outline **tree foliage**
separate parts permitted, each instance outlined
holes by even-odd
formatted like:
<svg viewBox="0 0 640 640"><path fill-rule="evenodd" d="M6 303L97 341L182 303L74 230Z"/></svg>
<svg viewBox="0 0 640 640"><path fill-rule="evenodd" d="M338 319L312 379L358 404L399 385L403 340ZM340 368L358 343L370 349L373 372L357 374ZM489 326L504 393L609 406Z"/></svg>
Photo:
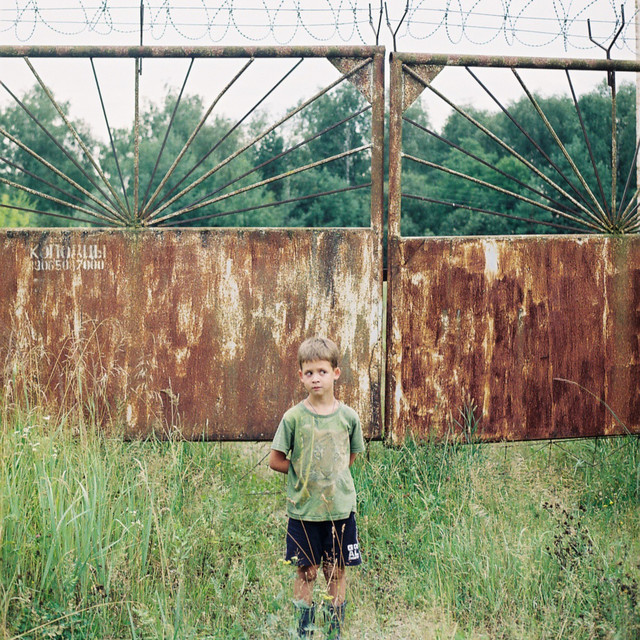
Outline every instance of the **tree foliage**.
<svg viewBox="0 0 640 640"><path fill-rule="evenodd" d="M212 114L205 119L206 106L199 96L184 97L176 108L175 98L169 97L159 104L143 104L140 127L138 207L152 220L189 226L365 226L369 224L370 150L348 153L369 144L371 137L370 112L363 96L350 83L343 83L308 106L283 126L271 130L274 114L258 113L242 124L232 118ZM403 130L403 153L432 162L433 168L405 158L403 164L402 230L404 235L460 235L564 232L571 223L556 210L607 207L612 202L611 91L605 84L580 97L579 104L591 150L587 146L572 98L563 95L535 99L557 135L556 140L527 96L494 113L467 106L465 116L452 111L439 135L429 134L429 116L419 100L408 110ZM0 139L0 178L23 185L22 191L1 183L2 203L21 201L30 209L72 217L73 221L2 208L4 224L82 224L91 216L74 206L105 213L97 201L115 209L118 197L128 218L134 206L134 127L113 131L115 157L109 143L95 138L86 123L73 124L110 185L105 186L88 156L45 94L35 87L22 98L24 108L15 102L0 111L0 120L7 134ZM627 201L635 189L635 172L629 173L635 150L635 94L633 85L621 85L617 95L618 162L615 199L618 204L626 193ZM588 185L590 192L579 185L577 170ZM495 138L485 134L476 123L495 133ZM59 105L67 113L69 104Z"/></svg>
<svg viewBox="0 0 640 640"><path fill-rule="evenodd" d="M430 203L410 198L403 198L402 221L404 235L457 235L559 233L568 231L562 227L580 227L577 223L549 209L566 211L580 206L589 210L610 207L612 202L611 93L605 84L579 98L578 103L591 149L590 153L573 100L567 96L537 97L536 102L551 126L553 134L527 96L507 106L507 113L482 111L471 107L465 109L467 117L454 111L448 118L439 139L406 122L403 131L403 146L405 153L425 159L446 169L425 167L409 160L403 163L403 193L429 199ZM617 92L617 142L616 203L621 203L628 177L627 201L635 189L635 173L632 169L635 146L635 86L624 83ZM427 120L418 103L406 114L410 120ZM482 131L481 126L495 134L495 139ZM523 198L544 204L549 208L537 206ZM588 190L581 184L578 173L588 186ZM502 215L490 215L480 210L492 211Z"/></svg>

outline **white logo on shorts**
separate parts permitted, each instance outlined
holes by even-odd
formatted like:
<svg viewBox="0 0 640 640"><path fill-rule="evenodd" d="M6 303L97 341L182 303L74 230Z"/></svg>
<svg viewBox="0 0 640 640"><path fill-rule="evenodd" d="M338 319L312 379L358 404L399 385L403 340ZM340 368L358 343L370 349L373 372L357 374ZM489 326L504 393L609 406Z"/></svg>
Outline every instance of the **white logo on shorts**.
<svg viewBox="0 0 640 640"><path fill-rule="evenodd" d="M351 544L347 546L348 552L348 561L356 560L360 559L359 545L357 544Z"/></svg>

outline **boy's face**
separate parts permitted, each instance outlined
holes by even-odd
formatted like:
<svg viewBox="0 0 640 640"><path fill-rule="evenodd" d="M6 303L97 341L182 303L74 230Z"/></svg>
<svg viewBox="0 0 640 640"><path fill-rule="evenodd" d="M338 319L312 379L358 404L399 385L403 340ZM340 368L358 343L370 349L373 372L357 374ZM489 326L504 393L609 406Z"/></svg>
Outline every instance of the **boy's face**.
<svg viewBox="0 0 640 640"><path fill-rule="evenodd" d="M303 362L302 368L299 372L300 379L307 392L311 398L326 399L333 396L334 383L339 377L341 373L339 367L333 368L330 362L325 360Z"/></svg>

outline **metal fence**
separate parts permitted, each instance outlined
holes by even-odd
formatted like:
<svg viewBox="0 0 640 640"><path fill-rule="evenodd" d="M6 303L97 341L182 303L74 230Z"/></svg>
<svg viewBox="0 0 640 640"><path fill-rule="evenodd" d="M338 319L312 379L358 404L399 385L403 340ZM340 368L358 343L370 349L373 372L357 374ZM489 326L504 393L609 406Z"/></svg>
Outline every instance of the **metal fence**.
<svg viewBox="0 0 640 640"><path fill-rule="evenodd" d="M619 434L637 430L640 422L638 281L640 277L638 194L635 185L636 138L632 138L633 161L623 168L618 164L620 127L616 115L616 73L640 70L638 64L604 61L532 59L393 54L391 64L389 204L389 303L386 423L392 441L400 442L411 433L421 438L453 436L464 440L521 440ZM551 235L499 237L402 237L400 216L417 200L426 214L446 215L448 211L506 217L534 227L542 223L554 230L582 232L578 235ZM606 174L597 159L573 86L573 78L583 70L606 71L613 127L606 145L610 155ZM513 162L499 165L470 145L460 145L412 120L406 111L424 90L446 103L473 132L475 140L488 138L492 154L498 149ZM444 74L457 68L486 91L523 142L518 149L481 120L472 107L456 105L438 85ZM523 80L523 69L556 69L565 75L573 97L575 123L556 122ZM489 87L483 76L488 68L502 69L521 85L538 130L532 132L497 96L505 77L500 75L497 90ZM448 150L445 163L404 150L408 131L416 129ZM570 150L563 144L563 130L572 125L583 133L582 146ZM418 164L425 172L405 190L405 176ZM446 175L453 193L433 192ZM556 163L547 149L554 147L563 160ZM472 199L484 197L494 206L479 204Z"/></svg>
<svg viewBox="0 0 640 640"><path fill-rule="evenodd" d="M0 179L7 188L58 205L57 216L100 225L99 229L2 230L0 237L3 279L0 288L0 346L4 395L8 401L27 396L63 413L93 414L108 428L123 428L125 438L175 431L190 439L270 439L275 419L300 396L295 361L297 344L311 333L331 334L343 345L344 390L340 397L360 411L367 436L379 438L382 352L382 221L383 193L384 51L380 48L219 48L23 48L0 49L0 56L23 56L74 142L72 151L63 145L25 104L22 110L48 142L46 148L73 160L76 176L58 170L56 163L0 125L0 135L26 159L24 163L5 158L4 167L20 177ZM296 104L283 116L263 125L258 135L237 137L230 148L221 146L254 110L250 109L217 139L207 137L203 156L189 152L204 129L204 118L196 124L177 156L164 159L164 143L155 153L151 177L140 170L144 143L140 103L140 67L158 59L237 60L237 69L211 104L207 116L224 93L234 90L249 67L269 58L290 61L286 76L310 58L326 58L335 68L335 81L308 98L289 93ZM134 78L135 124L129 149L131 169L128 180L96 77L96 85L109 132L112 170L108 173L36 70L33 60L40 57L81 58L95 71L94 58L119 57L129 60ZM368 224L359 228L194 228L187 225L244 211L281 207L356 191L368 193ZM354 83L367 105L254 165L236 167L233 162L333 89L346 82ZM315 179L295 198L279 198L266 188L355 155L369 164L368 181L314 192ZM326 157L313 157L313 140L336 134L355 117L368 118L369 142ZM256 169L273 165L285 156L297 158L282 172L256 178ZM164 136L164 142L180 120L178 96ZM257 190L258 196L244 207L233 207L234 198ZM17 207L31 214L43 211L33 206ZM37 172L26 167L27 160L38 164ZM231 167L220 182L217 177Z"/></svg>
<svg viewBox="0 0 640 640"><path fill-rule="evenodd" d="M400 443L407 437L494 441L612 435L640 429L640 302L640 245L635 164L639 145L624 132L617 108L617 74L640 71L635 62L392 55L389 117L387 351L383 353L384 48L56 48L0 48L0 57L22 57L58 119L52 128L13 94L18 110L40 138L18 139L7 124L0 124L4 145L0 183L49 207L9 204L16 212L53 214L99 228L1 231L0 350L5 401L28 399L83 418L91 417L130 438L175 432L189 439L271 439L277 417L301 396L294 363L298 343L312 333L335 336L344 354L341 397L361 414L367 436ZM167 152L173 130L183 123L179 111L182 91L169 103L164 134L149 161L140 102L140 69L157 60L182 59L188 65L183 87L195 61L235 61L205 114L183 132L177 151ZM38 57L78 58L91 67L109 138L110 156L98 158L35 67ZM353 228L195 227L191 225L335 198L331 207L345 207L352 193L367 193L368 224ZM556 235L473 237L403 237L400 220L419 205L422 216L493 216ZM286 148L268 147L258 161L233 164L252 150L347 81L364 101ZM309 59L327 58L335 70L335 79L311 96L289 95L295 104L282 116L259 122L258 132L238 134L263 100ZM112 128L93 59L121 58L131 65L135 122L127 145ZM257 102L218 130L204 126L219 100L240 86L249 67L276 58L290 64ZM564 75L572 97L572 126L582 135L579 147L566 145L563 127L524 79L523 69L555 70ZM574 85L575 75L589 70L606 73L611 139L595 140ZM460 142L411 114L410 107L423 92L442 102L473 135ZM457 68L498 106L499 121L455 102L443 77ZM529 112L513 110L482 75L487 68L502 70L521 86ZM354 157L369 168L329 189L318 188L322 169ZM368 119L368 141L352 146L342 131L356 120ZM384 428L380 417L382 369L386 364L386 414ZM321 138L341 143L339 151L317 155ZM294 196L286 185L304 175L312 176ZM505 122L520 142L503 134ZM480 150L469 140L489 140Z"/></svg>

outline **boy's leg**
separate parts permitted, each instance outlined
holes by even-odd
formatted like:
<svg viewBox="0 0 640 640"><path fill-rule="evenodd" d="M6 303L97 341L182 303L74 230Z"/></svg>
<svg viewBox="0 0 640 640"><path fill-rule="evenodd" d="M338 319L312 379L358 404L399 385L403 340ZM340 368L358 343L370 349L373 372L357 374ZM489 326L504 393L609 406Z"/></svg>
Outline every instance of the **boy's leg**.
<svg viewBox="0 0 640 640"><path fill-rule="evenodd" d="M313 588L317 577L318 565L312 565L310 566L301 566L297 567L297 572L294 584L294 599L297 601L302 601L311 607L312 603Z"/></svg>
<svg viewBox="0 0 640 640"><path fill-rule="evenodd" d="M327 584L327 590L332 599L332 604L335 606L339 606L345 601L346 593L346 572L345 567L325 562L323 565L323 571Z"/></svg>
<svg viewBox="0 0 640 640"><path fill-rule="evenodd" d="M332 601L326 608L329 625L327 638L333 640L340 640L342 627L344 622L346 603L345 599L346 595L346 572L345 567L334 564L325 563L323 565L323 571L327 584L328 594L332 597Z"/></svg>
<svg viewBox="0 0 640 640"><path fill-rule="evenodd" d="M328 627L327 640L340 640L345 618L346 599L346 566L361 564L362 560L360 556L355 516L352 512L347 519L333 522L330 531L330 538L325 539L323 550L323 571L327 584L327 588L331 601L326 608Z"/></svg>
<svg viewBox="0 0 640 640"><path fill-rule="evenodd" d="M294 601L298 614L298 624L297 633L299 638L310 638L313 631L313 627L315 622L315 607L312 601L313 589L317 574L317 565L310 566L301 566L297 567L297 572L294 584Z"/></svg>

